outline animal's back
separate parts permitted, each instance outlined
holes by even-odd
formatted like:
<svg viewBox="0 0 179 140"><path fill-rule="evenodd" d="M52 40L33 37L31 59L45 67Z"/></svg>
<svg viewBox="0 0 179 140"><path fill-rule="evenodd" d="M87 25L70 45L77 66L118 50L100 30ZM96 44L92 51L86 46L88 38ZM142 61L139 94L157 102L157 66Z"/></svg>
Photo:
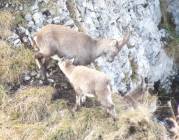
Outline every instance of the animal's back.
<svg viewBox="0 0 179 140"><path fill-rule="evenodd" d="M48 38L49 36L53 37L54 41L56 41L60 43L61 45L65 45L66 43L66 45L70 43L73 44L73 47L76 43L81 44L85 44L89 42L93 42L95 40L93 39L89 36L84 33L76 31L65 26L61 25L50 24L48 25L47 25L43 27L42 28L39 32L35 33L35 36L39 36L39 38L43 38L48 37L45 39L50 39Z"/></svg>
<svg viewBox="0 0 179 140"><path fill-rule="evenodd" d="M76 66L72 72L71 74L71 78L70 80L74 83L80 87L81 87L87 90L103 90L105 87L110 81L110 80L104 73L87 67L83 66Z"/></svg>
<svg viewBox="0 0 179 140"><path fill-rule="evenodd" d="M86 61L86 63L90 63L91 56L91 52L93 51L95 46L96 40L91 38L91 37L81 32L73 31L75 30L66 27L62 25L57 25L51 24L43 27L40 31L35 34L36 37L37 35L37 42L41 42L38 44L36 44L42 48L44 48L43 51L43 53L45 49L52 48L57 49L53 51L59 52L58 53L61 58L62 56L68 58L75 58L79 60L77 61ZM79 64L85 64L85 62L79 62Z"/></svg>

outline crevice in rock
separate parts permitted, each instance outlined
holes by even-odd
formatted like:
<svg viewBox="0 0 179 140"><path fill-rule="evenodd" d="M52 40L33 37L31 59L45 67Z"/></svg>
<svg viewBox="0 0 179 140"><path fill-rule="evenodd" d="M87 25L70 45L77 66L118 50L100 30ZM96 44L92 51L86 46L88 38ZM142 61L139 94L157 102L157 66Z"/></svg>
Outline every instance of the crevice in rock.
<svg viewBox="0 0 179 140"><path fill-rule="evenodd" d="M74 22L74 23L77 27L80 32L86 32L85 28L84 27L80 21L80 19L81 17L79 12L76 6L75 0L67 0L66 2L66 6L69 12L71 18Z"/></svg>

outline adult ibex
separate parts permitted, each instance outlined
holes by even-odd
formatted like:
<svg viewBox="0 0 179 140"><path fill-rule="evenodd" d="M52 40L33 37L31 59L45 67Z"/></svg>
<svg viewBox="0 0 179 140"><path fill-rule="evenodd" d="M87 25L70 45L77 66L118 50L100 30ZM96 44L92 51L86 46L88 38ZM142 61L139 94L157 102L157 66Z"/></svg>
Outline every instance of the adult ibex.
<svg viewBox="0 0 179 140"><path fill-rule="evenodd" d="M56 54L60 57L64 57L69 59L74 58L74 64L76 65L80 64L81 65L87 65L94 61L96 58L102 55L106 55L109 61L113 61L114 58L122 47L126 44L129 38L129 34L126 34L123 38L123 39L119 41L114 39L94 39L84 33L80 32L77 32L67 27L61 25L57 25L51 24L43 27L39 32L35 33L34 37L33 38L33 47L37 49L38 50L35 55L36 59L36 63L37 62L41 72L41 74L46 80L46 64L50 57Z"/></svg>
<svg viewBox="0 0 179 140"><path fill-rule="evenodd" d="M89 68L85 66L80 66L82 65L75 66L72 61L68 60L62 60L56 55L55 55L51 57L54 58L52 59L58 60L58 64L60 68L65 75L66 76L73 87L76 93L76 110L81 104L81 102L84 102L87 96L88 97L97 97L98 100L101 104L106 110L113 118L114 119L116 119L116 114L113 102L112 101L112 92L110 86L110 79L102 72L98 71L94 69Z"/></svg>

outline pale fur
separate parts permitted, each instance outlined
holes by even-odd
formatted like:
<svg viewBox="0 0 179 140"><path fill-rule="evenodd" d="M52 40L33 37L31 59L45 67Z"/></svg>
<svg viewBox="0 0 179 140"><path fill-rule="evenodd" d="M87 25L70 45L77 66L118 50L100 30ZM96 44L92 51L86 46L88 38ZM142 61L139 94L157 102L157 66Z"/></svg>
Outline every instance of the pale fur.
<svg viewBox="0 0 179 140"><path fill-rule="evenodd" d="M36 33L35 34L33 38L33 47L37 49L38 49L36 56L37 59L42 57L43 56L45 62L52 56L56 54L60 57L64 57L70 59L70 58L74 58L74 64L77 65L87 65L94 61L96 58L102 55L106 55L108 60L111 62L118 53L123 46L128 42L129 37L129 33L124 36L120 41L113 39L94 39L84 33L75 31L62 25L58 25L50 24L45 26L42 29Z"/></svg>
<svg viewBox="0 0 179 140"><path fill-rule="evenodd" d="M82 65L77 66L73 65L69 60L61 61L59 57L58 59L58 56L52 57L52 58L59 61L58 64L60 68L65 75L66 76L73 87L76 93L76 105L79 106L81 105L81 100L83 100L83 102L87 95L87 97L96 97L103 107L105 107L108 113L114 118L116 118L116 113L114 108L114 104L113 104L111 95L112 93L110 86L110 79L102 72L98 71L94 69L89 68L85 66L80 66Z"/></svg>

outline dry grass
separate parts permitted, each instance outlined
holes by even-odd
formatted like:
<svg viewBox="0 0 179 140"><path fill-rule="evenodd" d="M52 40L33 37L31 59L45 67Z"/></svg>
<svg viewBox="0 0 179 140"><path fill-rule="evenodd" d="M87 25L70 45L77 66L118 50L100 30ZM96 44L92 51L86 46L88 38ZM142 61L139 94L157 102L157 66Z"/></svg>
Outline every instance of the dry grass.
<svg viewBox="0 0 179 140"><path fill-rule="evenodd" d="M15 120L15 119L20 121L21 122L32 123L37 122L42 120L48 116L50 112L49 111L48 105L49 105L51 101L52 93L54 92L52 87L39 87L41 88L35 87L26 87L28 88L18 91L13 99L10 98L10 99L6 101L6 102L3 106L3 110L9 115L11 119Z"/></svg>
<svg viewBox="0 0 179 140"><path fill-rule="evenodd" d="M10 12L6 11L0 11L0 38L4 39L8 36L9 36L11 32L10 33L11 24L12 26L13 16Z"/></svg>
<svg viewBox="0 0 179 140"><path fill-rule="evenodd" d="M0 86L0 105L2 105L2 104L5 100L7 97L5 88L1 85Z"/></svg>
<svg viewBox="0 0 179 140"><path fill-rule="evenodd" d="M52 96L53 88L49 87L41 87L37 88L33 87L28 87L28 88L21 90L16 93L14 97L10 97L3 105L4 112L0 111L0 137L4 140L13 139L24 140L30 140L34 139L41 140L97 140L101 139L106 140L163 140L166 133L166 129L154 120L152 106L156 101L156 97L150 96L146 96L145 100L141 103L135 108L128 107L128 104L124 102L122 98L117 95L113 95L114 100L119 119L115 123L111 118L106 115L105 111L99 107L89 107L91 108L82 107L79 112L72 113L67 105L67 101L63 99L60 99L53 102L50 100ZM11 114L19 114L14 116Z"/></svg>
<svg viewBox="0 0 179 140"><path fill-rule="evenodd" d="M29 69L31 69L35 67L34 61L35 62L32 52L30 50L23 47L22 47L15 49L9 46L6 42L2 41L0 41L0 49L1 47L0 56L0 83L4 83L15 82L19 82L19 77L22 73L23 72Z"/></svg>

